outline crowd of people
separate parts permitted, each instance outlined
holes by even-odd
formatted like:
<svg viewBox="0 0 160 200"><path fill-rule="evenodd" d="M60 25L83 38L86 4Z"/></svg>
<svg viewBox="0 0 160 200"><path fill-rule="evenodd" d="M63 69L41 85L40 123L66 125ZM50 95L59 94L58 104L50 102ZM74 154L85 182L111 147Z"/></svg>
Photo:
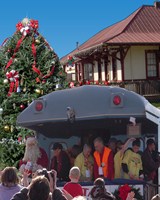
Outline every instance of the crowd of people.
<svg viewBox="0 0 160 200"><path fill-rule="evenodd" d="M151 138L147 140L147 148L143 151L140 150L141 145L141 140L138 138L129 138L124 144L120 141L116 141L111 139L106 147L101 137L97 137L94 141L94 151L91 145L87 144L84 144L82 152L78 154L73 163L73 165L79 167L81 173L80 177L80 181L92 181L99 177L103 177L112 180L116 178L120 178L136 180L144 180L152 182L156 184L157 170L160 165L160 160L159 156L155 154L156 146L155 141ZM67 153L63 149L62 145L56 142L53 147L54 155L52 160L50 169L54 169L57 171L59 180L63 180L64 181L68 180L68 174L71 167L70 159ZM65 168L61 167L65 165Z"/></svg>
<svg viewBox="0 0 160 200"><path fill-rule="evenodd" d="M140 151L141 141L139 138L130 138L124 143L111 138L106 146L100 136L94 139L93 144L84 144L82 152L78 151L76 156L71 160L68 152L65 151L61 143L54 143L53 148L53 155L50 163L47 155L43 149L38 147L38 143L35 137L27 138L26 147L23 159L19 163L19 169L12 167L7 167L1 172L0 197L1 200L26 200L30 199L31 200L36 198L40 200L60 200L85 199L81 183L84 182L93 181L93 186L88 195L89 198L95 200L101 199L116 200L115 196L106 190L105 183L105 179L114 180L112 179L122 178L142 181L144 180L150 183L156 183L157 174L157 170L160 165L160 159L155 153L155 147L156 149L155 141L151 138L147 140L145 151ZM129 190L125 200L133 200L135 193ZM57 182L63 182L63 189L60 189L56 186ZM157 198L153 192L152 196L154 200ZM159 198L158 193L157 196Z"/></svg>

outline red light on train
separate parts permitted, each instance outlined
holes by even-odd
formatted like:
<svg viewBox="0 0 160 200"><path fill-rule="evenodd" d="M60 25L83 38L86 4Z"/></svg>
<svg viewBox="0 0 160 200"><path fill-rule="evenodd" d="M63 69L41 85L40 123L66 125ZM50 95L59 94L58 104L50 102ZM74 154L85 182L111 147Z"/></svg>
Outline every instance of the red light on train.
<svg viewBox="0 0 160 200"><path fill-rule="evenodd" d="M120 105L121 103L121 97L119 95L115 95L117 96L114 96L113 101L114 104L116 105Z"/></svg>
<svg viewBox="0 0 160 200"><path fill-rule="evenodd" d="M43 107L43 103L41 101L37 101L35 105L36 112L37 111L42 111Z"/></svg>

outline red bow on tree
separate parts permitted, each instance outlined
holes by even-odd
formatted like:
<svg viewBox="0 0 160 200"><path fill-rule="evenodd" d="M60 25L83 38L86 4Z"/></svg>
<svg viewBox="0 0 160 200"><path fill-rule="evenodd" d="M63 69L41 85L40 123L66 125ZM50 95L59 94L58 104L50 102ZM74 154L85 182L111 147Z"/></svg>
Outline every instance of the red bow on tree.
<svg viewBox="0 0 160 200"><path fill-rule="evenodd" d="M10 70L12 71L6 73L6 76L10 83L10 88L9 89L8 96L10 96L14 89L15 93L19 84L19 76L17 71L13 70Z"/></svg>
<svg viewBox="0 0 160 200"><path fill-rule="evenodd" d="M34 29L38 29L38 20L32 20L34 19L30 20L30 26Z"/></svg>
<svg viewBox="0 0 160 200"><path fill-rule="evenodd" d="M16 26L17 30L20 31L23 27L23 25L20 21Z"/></svg>

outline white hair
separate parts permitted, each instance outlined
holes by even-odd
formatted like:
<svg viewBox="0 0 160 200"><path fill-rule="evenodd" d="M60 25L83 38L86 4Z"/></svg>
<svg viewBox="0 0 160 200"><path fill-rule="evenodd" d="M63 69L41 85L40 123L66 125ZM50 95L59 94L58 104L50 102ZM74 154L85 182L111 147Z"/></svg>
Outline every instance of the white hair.
<svg viewBox="0 0 160 200"><path fill-rule="evenodd" d="M40 159L41 155L39 148L38 143L36 139L37 138L31 137L27 139L26 144L25 152L24 154L23 161L31 161L32 163L36 163L39 157Z"/></svg>

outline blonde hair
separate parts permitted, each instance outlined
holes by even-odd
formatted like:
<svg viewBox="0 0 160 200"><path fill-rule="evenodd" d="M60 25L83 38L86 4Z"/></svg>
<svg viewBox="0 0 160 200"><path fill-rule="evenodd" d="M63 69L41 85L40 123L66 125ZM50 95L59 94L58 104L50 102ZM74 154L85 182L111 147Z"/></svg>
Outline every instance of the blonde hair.
<svg viewBox="0 0 160 200"><path fill-rule="evenodd" d="M73 178L74 179L79 179L80 175L80 169L76 166L75 166L71 168L69 172L69 177Z"/></svg>

